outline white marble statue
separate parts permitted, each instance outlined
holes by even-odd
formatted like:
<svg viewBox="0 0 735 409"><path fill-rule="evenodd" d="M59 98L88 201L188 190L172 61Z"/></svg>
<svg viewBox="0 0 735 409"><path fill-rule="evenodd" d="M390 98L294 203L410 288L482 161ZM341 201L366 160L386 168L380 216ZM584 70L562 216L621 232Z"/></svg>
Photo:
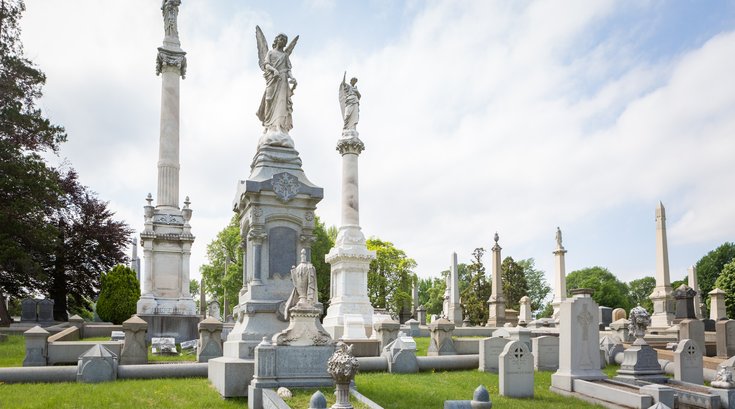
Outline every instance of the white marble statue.
<svg viewBox="0 0 735 409"><path fill-rule="evenodd" d="M256 37L259 61L259 66L263 70L266 86L257 114L264 127L264 136L259 143L272 146L293 147L293 143L287 133L293 128L291 96L297 85L297 81L293 76L291 70L292 66L289 58L300 36L295 37L287 46L288 38L285 34L278 34L275 38L271 49L268 49L267 42L261 28L256 25Z"/></svg>
<svg viewBox="0 0 735 409"><path fill-rule="evenodd" d="M355 131L359 120L359 104L361 95L356 86L357 78L353 77L348 84L346 81L346 71L339 88L339 98L341 110L344 122L343 129L345 131Z"/></svg>
<svg viewBox="0 0 735 409"><path fill-rule="evenodd" d="M161 8L164 21L164 25L165 35L168 37L178 37L177 20L178 8L182 2L179 0L163 0Z"/></svg>
<svg viewBox="0 0 735 409"><path fill-rule="evenodd" d="M299 265L291 269L291 276L294 288L287 304L289 309L294 306L298 308L314 308L318 300L317 281L315 268L311 263L307 261L306 250L302 248L301 253L301 261Z"/></svg>

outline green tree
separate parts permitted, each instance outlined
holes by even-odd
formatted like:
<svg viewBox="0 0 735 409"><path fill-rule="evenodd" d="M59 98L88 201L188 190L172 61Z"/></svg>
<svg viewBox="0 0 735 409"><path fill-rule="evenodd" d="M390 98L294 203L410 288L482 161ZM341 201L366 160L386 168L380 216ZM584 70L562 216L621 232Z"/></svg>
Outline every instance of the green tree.
<svg viewBox="0 0 735 409"><path fill-rule="evenodd" d="M315 226L313 232L315 240L312 245L311 250L311 262L314 266L316 270L318 294L319 300L323 305L323 314L325 314L330 302L331 274L331 265L325 262L325 256L335 244L336 235L337 229L332 226L328 230L318 216L315 219ZM330 230L335 232L334 237L329 234Z"/></svg>
<svg viewBox="0 0 735 409"><path fill-rule="evenodd" d="M627 284L618 280L608 269L597 266L574 271L567 275L566 280L568 295L571 298L571 290L579 288L590 288L594 290L592 297L600 306L606 306L612 308L624 308L627 312L631 307L630 302L629 289Z"/></svg>
<svg viewBox="0 0 735 409"><path fill-rule="evenodd" d="M103 273L101 277L101 289L96 307L96 311L102 320L111 322L118 325L129 318L136 313L136 304L140 297L140 285L135 272L131 269L123 265L117 265L107 273Z"/></svg>
<svg viewBox="0 0 735 409"><path fill-rule="evenodd" d="M412 297L411 293L413 281L417 279L413 270L416 266L416 262L407 256L404 251L396 248L393 243L370 237L367 241L367 248L376 252L376 258L371 262L368 274L368 293L372 306L385 309L397 316L402 309L411 304Z"/></svg>
<svg viewBox="0 0 735 409"><path fill-rule="evenodd" d="M501 264L501 272L503 284L503 294L505 298L505 306L509 309L519 310L519 302L522 297L528 294L529 290L524 269L520 263L515 262L512 257L506 257Z"/></svg>
<svg viewBox="0 0 735 409"><path fill-rule="evenodd" d="M536 316L537 319L542 318L551 318L553 315L554 310L553 306L551 302L547 302L549 303L546 303L542 311L539 312Z"/></svg>
<svg viewBox="0 0 735 409"><path fill-rule="evenodd" d="M532 311L537 312L546 306L547 298L551 292L551 288L546 280L544 271L540 270L535 267L535 260L532 258L528 258L516 262L522 267L527 285L527 295L531 300L531 305Z"/></svg>
<svg viewBox="0 0 735 409"><path fill-rule="evenodd" d="M42 267L44 257L51 252L56 234L54 226L45 222L51 210L57 206L57 198L60 191L56 172L47 166L41 155L45 153L57 153L60 144L66 139L64 128L51 124L36 105L41 96L46 77L31 61L24 56L20 36L20 22L25 6L23 0L3 0L0 4L0 325L9 325L10 317L5 308L5 300L9 297L20 298L41 289L44 272Z"/></svg>
<svg viewBox="0 0 735 409"><path fill-rule="evenodd" d="M433 278L420 279L418 283L419 289L419 305L423 305L426 310L426 315L441 314L443 306L444 295L446 288L446 277L435 277Z"/></svg>
<svg viewBox="0 0 735 409"><path fill-rule="evenodd" d="M639 279L633 280L628 284L630 291L630 302L629 304L631 308L639 305L646 309L649 313L653 314L653 304L650 297L656 285L655 278L648 276Z"/></svg>
<svg viewBox="0 0 735 409"><path fill-rule="evenodd" d="M722 271L725 265L735 259L735 243L730 242L726 242L715 249L709 252L699 260L696 264L697 281L703 301L710 299L708 293L714 289L715 282Z"/></svg>
<svg viewBox="0 0 735 409"><path fill-rule="evenodd" d="M724 266L720 274L715 282L715 288L718 288L726 292L725 298L725 302L727 314L728 317L735 317L735 260L734 260Z"/></svg>
<svg viewBox="0 0 735 409"><path fill-rule="evenodd" d="M242 254L239 250L240 242L239 221L237 215L233 215L228 225L222 230L217 235L207 246L207 257L209 264L201 265L200 270L202 277L201 284L204 288L206 293L213 295L223 308L226 294L229 311L222 311L223 316L231 314L231 310L238 303L239 292L243 285L242 278L243 265Z"/></svg>
<svg viewBox="0 0 735 409"><path fill-rule="evenodd" d="M469 320L475 324L480 324L486 322L488 318L488 310L487 301L491 294L491 284L486 275L486 270L482 260L485 253L485 249L480 247L473 250L471 263L466 268L468 278L459 282L466 281L469 283L461 293L462 304L464 311L464 318Z"/></svg>

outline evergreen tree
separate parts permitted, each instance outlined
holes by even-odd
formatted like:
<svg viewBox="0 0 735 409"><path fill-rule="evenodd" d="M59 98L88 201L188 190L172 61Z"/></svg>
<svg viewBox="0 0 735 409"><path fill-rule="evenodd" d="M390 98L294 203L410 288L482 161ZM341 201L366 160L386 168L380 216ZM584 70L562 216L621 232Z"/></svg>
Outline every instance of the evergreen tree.
<svg viewBox="0 0 735 409"><path fill-rule="evenodd" d="M480 324L487 321L489 311L488 310L487 301L491 294L491 284L486 276L486 270L482 260L485 253L485 249L480 247L473 250L471 263L467 267L468 285L461 293L461 299L464 312L464 318L469 320L474 324Z"/></svg>
<svg viewBox="0 0 735 409"><path fill-rule="evenodd" d="M123 265L117 265L111 270L101 276L101 289L96 308L97 313L102 320L111 322L119 325L136 313L136 304L140 297L140 285L135 272L131 269Z"/></svg>
<svg viewBox="0 0 735 409"><path fill-rule="evenodd" d="M501 264L501 270L503 285L503 294L505 298L505 307L508 309L519 310L519 299L528 294L528 285L524 271L524 268L511 257L506 257Z"/></svg>

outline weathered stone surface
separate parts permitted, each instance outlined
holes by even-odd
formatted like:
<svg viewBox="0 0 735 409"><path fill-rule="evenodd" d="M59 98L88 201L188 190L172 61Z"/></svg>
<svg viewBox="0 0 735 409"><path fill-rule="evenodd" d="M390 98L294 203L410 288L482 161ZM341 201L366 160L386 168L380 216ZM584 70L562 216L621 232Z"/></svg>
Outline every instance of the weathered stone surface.
<svg viewBox="0 0 735 409"><path fill-rule="evenodd" d="M380 347L381 351L389 344L395 340L398 335L401 324L394 320L387 320L385 321L381 321L373 324L373 328L377 338L380 342ZM411 334L409 333L409 336L418 336ZM410 320L417 323L419 323L414 320Z"/></svg>
<svg viewBox="0 0 735 409"><path fill-rule="evenodd" d="M700 351L706 351L704 324L700 320L694 319L684 319L679 322L679 340L690 339L697 343L697 345Z"/></svg>
<svg viewBox="0 0 735 409"><path fill-rule="evenodd" d="M612 312L612 321L614 322L623 319L623 320L627 318L627 313L625 309L621 308L615 308Z"/></svg>
<svg viewBox="0 0 735 409"><path fill-rule="evenodd" d="M38 319L38 301L30 298L26 298L21 301L21 322L36 322Z"/></svg>
<svg viewBox="0 0 735 409"><path fill-rule="evenodd" d="M511 342L510 338L495 337L495 336L480 340L479 345L480 346L479 353L479 370L485 372L492 372L497 373L499 369L499 363L498 358L507 343Z"/></svg>
<svg viewBox="0 0 735 409"><path fill-rule="evenodd" d="M100 382L113 381L117 379L118 359L116 355L100 344L96 344L91 348L78 358L77 381L87 383L95 383Z"/></svg>
<svg viewBox="0 0 735 409"><path fill-rule="evenodd" d="M325 397L321 391L316 391L311 397L309 403L309 409L327 409L327 402Z"/></svg>
<svg viewBox="0 0 735 409"><path fill-rule="evenodd" d="M395 340L385 347L381 355L388 360L388 370L392 373L414 373L419 371L419 368L416 356L416 345L414 339L409 336L405 336L401 333L401 335Z"/></svg>
<svg viewBox="0 0 735 409"><path fill-rule="evenodd" d="M717 321L729 318L727 316L725 300L726 292L718 288L716 288L709 292L710 300L710 319L716 321Z"/></svg>
<svg viewBox="0 0 735 409"><path fill-rule="evenodd" d="M682 319L697 319L697 318L694 306L694 299L697 293L691 288L685 284L683 284L673 291L673 296L676 301L675 323Z"/></svg>
<svg viewBox="0 0 735 409"><path fill-rule="evenodd" d="M656 286L650 297L654 305L654 312L651 318L653 328L666 328L670 327L674 318L674 310L670 280L666 227L665 209L661 201L655 210L656 222Z"/></svg>
<svg viewBox="0 0 735 409"><path fill-rule="evenodd" d="M26 349L26 354L23 362L23 366L47 366L47 340L50 334L50 333L39 326L35 326L24 333Z"/></svg>
<svg viewBox="0 0 735 409"><path fill-rule="evenodd" d="M53 311L54 301L50 299L44 299L38 302L38 322L54 322L53 315Z"/></svg>
<svg viewBox="0 0 735 409"><path fill-rule="evenodd" d="M254 360L250 360L227 357L220 357L208 360L208 379L219 393L224 397L242 397L247 396L248 390L248 385L252 380L254 373Z"/></svg>
<svg viewBox="0 0 735 409"><path fill-rule="evenodd" d="M721 320L716 322L715 326L716 336L716 344L717 356L721 358L727 358L735 356L735 320Z"/></svg>
<svg viewBox="0 0 735 409"><path fill-rule="evenodd" d="M675 400L675 392L673 388L662 385L651 384L640 387L640 393L651 396L657 403L650 407L658 409L668 408L669 409L674 408Z"/></svg>
<svg viewBox="0 0 735 409"><path fill-rule="evenodd" d="M614 336L609 337L605 335L600 341L600 347L604 354L604 358L605 364L610 365L616 364L615 357L619 354L624 352L624 347L620 339Z"/></svg>
<svg viewBox="0 0 735 409"><path fill-rule="evenodd" d="M405 324L409 327L408 334L409 336L416 337L420 336L420 327L419 329L420 324L418 320L413 319L409 319Z"/></svg>
<svg viewBox="0 0 735 409"><path fill-rule="evenodd" d="M518 398L533 397L534 393L534 381L533 358L531 352L525 343L517 341L510 341L504 348L499 357L499 395Z"/></svg>
<svg viewBox="0 0 735 409"><path fill-rule="evenodd" d="M559 360L559 369L552 376L552 386L565 391L572 391L574 379L584 379L588 380L607 379L606 375L601 372L600 367L599 324L598 306L591 296L591 291L578 291L572 299L568 299L561 303L560 307L559 340L560 345Z"/></svg>
<svg viewBox="0 0 735 409"><path fill-rule="evenodd" d="M426 310L425 308L422 304L417 310L417 317L420 325L426 325L427 321Z"/></svg>
<svg viewBox="0 0 735 409"><path fill-rule="evenodd" d="M559 367L559 338L555 336L539 336L541 337L532 338L532 347L534 362L534 368L538 371L556 371Z"/></svg>
<svg viewBox="0 0 735 409"><path fill-rule="evenodd" d="M197 362L206 362L210 359L221 357L223 353L221 335L223 324L219 321L212 317L210 317L198 323L199 335L197 346Z"/></svg>
<svg viewBox="0 0 735 409"><path fill-rule="evenodd" d="M674 379L680 381L692 383L700 385L704 384L703 371L703 354L696 342L690 339L685 339L680 341L674 353Z"/></svg>
<svg viewBox="0 0 735 409"><path fill-rule="evenodd" d="M429 325L430 337L431 337L429 347L427 353L428 356L444 355L455 355L456 353L452 339L452 333L455 328L455 325L443 317L433 322Z"/></svg>
<svg viewBox="0 0 735 409"><path fill-rule="evenodd" d="M120 365L137 364L147 364L147 349L146 340L147 322L135 315L123 322L124 342L119 361Z"/></svg>
<svg viewBox="0 0 735 409"><path fill-rule="evenodd" d="M612 308L604 306L599 306L599 314L600 328L603 329L608 327L613 322L612 315Z"/></svg>
<svg viewBox="0 0 735 409"><path fill-rule="evenodd" d="M491 249L492 253L492 293L488 301L489 311L488 320L486 325L489 327L499 327L506 323L505 298L503 292L503 287L501 273L501 263L502 265L501 252L502 248L498 245L499 237L496 231L494 238L495 243Z"/></svg>

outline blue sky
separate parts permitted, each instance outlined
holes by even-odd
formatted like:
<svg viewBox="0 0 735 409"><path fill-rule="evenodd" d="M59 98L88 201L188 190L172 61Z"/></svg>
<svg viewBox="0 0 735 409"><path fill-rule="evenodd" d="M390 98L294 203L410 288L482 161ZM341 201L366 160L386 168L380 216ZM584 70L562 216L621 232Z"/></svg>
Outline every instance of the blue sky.
<svg viewBox="0 0 735 409"><path fill-rule="evenodd" d="M205 247L229 219L237 180L246 179L261 129L254 114L264 86L257 62L254 28L259 23L269 41L279 32L302 36L291 58L299 85L294 100L294 139L308 177L326 190L317 212L327 224L338 225L340 159L334 148L341 124L336 89L344 71L359 78L362 95L360 132L367 148L360 157L361 221L364 233L393 242L416 260L420 277L434 276L447 267L453 250L467 263L474 247L490 248L494 231L499 232L504 255L535 259L552 283L555 228L563 229L568 271L595 265L606 266L624 282L655 273L655 207L660 199L666 205L672 280L685 276L687 267L723 242L735 240L735 191L732 187L735 170L735 2L655 1L562 1L558 2L476 1L227 1L183 0L179 17L182 48L188 52L189 71L181 86L181 193L192 197L194 244L191 269L194 276L205 259ZM22 24L26 52L49 76L41 105L52 120L66 127L70 135L60 154L79 170L82 181L100 194L134 228L141 229L145 194L155 192L160 84L154 72L155 53L164 35L158 1L30 0Z"/></svg>

